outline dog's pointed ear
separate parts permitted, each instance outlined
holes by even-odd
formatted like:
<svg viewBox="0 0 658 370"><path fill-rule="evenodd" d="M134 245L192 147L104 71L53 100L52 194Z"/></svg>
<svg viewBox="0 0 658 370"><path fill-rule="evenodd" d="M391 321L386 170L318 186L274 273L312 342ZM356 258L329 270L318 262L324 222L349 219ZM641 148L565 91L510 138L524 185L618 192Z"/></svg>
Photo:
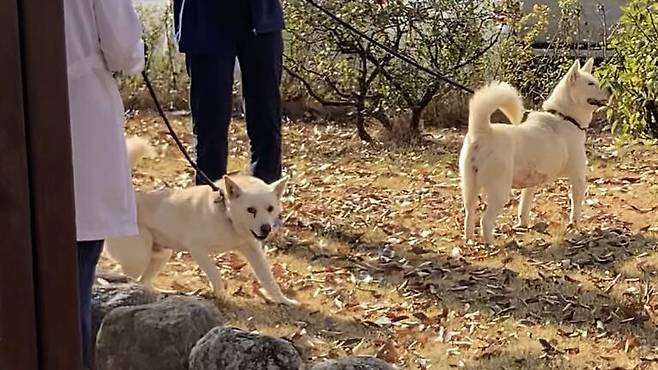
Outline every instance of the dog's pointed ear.
<svg viewBox="0 0 658 370"><path fill-rule="evenodd" d="M578 78L578 76L580 69L580 64L579 60L576 59L574 63L570 69L569 69L564 78L565 80L571 84L575 82Z"/></svg>
<svg viewBox="0 0 658 370"><path fill-rule="evenodd" d="M593 58L589 58L580 70L587 73L591 74L592 72L594 61L594 59Z"/></svg>
<svg viewBox="0 0 658 370"><path fill-rule="evenodd" d="M226 174L223 178L225 183L226 191L226 195L229 200L232 200L238 198L242 193L242 191L238 185L227 175Z"/></svg>
<svg viewBox="0 0 658 370"><path fill-rule="evenodd" d="M272 189L276 196L280 199L285 191L288 180L287 176L278 180L270 185Z"/></svg>

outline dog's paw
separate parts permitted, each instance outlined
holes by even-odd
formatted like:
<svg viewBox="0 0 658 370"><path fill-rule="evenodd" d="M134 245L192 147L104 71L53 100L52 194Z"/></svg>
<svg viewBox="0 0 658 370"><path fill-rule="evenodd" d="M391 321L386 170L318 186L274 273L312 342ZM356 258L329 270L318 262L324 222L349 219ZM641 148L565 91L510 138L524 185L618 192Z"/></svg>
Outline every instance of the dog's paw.
<svg viewBox="0 0 658 370"><path fill-rule="evenodd" d="M142 284L142 287L148 292L157 294L158 293L156 289L152 284L145 282L137 280L137 283Z"/></svg>
<svg viewBox="0 0 658 370"><path fill-rule="evenodd" d="M215 294L212 292L208 290L197 290L195 291L190 293L190 294L206 299L210 300L214 300L215 298Z"/></svg>
<svg viewBox="0 0 658 370"><path fill-rule="evenodd" d="M176 290L170 289L166 289L154 288L154 292L158 294L169 295L176 295L180 294L180 292Z"/></svg>
<svg viewBox="0 0 658 370"><path fill-rule="evenodd" d="M299 301L285 297L281 297L280 299L276 300L275 299L275 303L282 304L290 306L298 307L302 305L301 304Z"/></svg>
<svg viewBox="0 0 658 370"><path fill-rule="evenodd" d="M483 246L489 248L495 248L496 246L495 240L491 239L493 240L483 240L482 243Z"/></svg>
<svg viewBox="0 0 658 370"><path fill-rule="evenodd" d="M512 227L513 230L518 231L524 231L528 229L529 227L527 222L523 222L519 221Z"/></svg>
<svg viewBox="0 0 658 370"><path fill-rule="evenodd" d="M227 294L223 284L219 283L219 284L212 286L213 290L213 297L218 301L225 301L227 298Z"/></svg>

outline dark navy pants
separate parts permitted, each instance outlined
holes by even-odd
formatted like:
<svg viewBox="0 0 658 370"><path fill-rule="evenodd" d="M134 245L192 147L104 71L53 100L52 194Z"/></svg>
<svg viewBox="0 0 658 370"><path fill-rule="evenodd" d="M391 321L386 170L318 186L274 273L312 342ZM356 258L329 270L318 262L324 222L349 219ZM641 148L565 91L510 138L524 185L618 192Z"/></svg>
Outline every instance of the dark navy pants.
<svg viewBox="0 0 658 370"><path fill-rule="evenodd" d="M96 268L103 246L103 241L77 241L78 258L79 304L83 362L84 368L88 369L92 368L93 351L95 339L91 337L91 310L92 288L95 278Z"/></svg>
<svg viewBox="0 0 658 370"><path fill-rule="evenodd" d="M240 63L247 130L251 146L251 168L252 174L268 183L278 180L281 175L281 101L279 87L281 77L283 44L281 32L255 35L248 27L244 27L244 31L239 32L234 47L220 53L186 54L187 69L191 79L191 92L190 97L194 131L197 141L196 148L198 165L213 181L221 178L227 171L229 126L232 113L232 94L234 66L236 55ZM196 184L203 183L197 175Z"/></svg>

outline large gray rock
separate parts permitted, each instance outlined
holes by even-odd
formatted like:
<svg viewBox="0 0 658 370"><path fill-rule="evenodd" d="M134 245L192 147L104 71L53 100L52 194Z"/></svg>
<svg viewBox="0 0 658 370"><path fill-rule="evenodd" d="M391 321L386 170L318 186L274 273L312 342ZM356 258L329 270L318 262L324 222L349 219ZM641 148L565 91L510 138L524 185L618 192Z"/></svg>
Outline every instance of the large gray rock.
<svg viewBox="0 0 658 370"><path fill-rule="evenodd" d="M390 364L380 359L373 357L349 357L343 359L326 361L315 366L311 370L399 370L396 366Z"/></svg>
<svg viewBox="0 0 658 370"><path fill-rule="evenodd" d="M120 283L112 283L105 285L94 285L92 293L92 338L95 338L98 331L105 316L118 307L142 305L155 302L159 298L159 294L146 290L141 284L127 283L122 282Z"/></svg>
<svg viewBox="0 0 658 370"><path fill-rule="evenodd" d="M190 353L190 370L299 370L304 368L302 360L298 351L291 343L282 339L250 333L234 328L216 327L199 340Z"/></svg>
<svg viewBox="0 0 658 370"><path fill-rule="evenodd" d="M105 317L97 338L96 361L98 370L187 370L189 353L197 341L213 328L222 324L219 312L212 302L196 298L174 296L146 305L116 308Z"/></svg>

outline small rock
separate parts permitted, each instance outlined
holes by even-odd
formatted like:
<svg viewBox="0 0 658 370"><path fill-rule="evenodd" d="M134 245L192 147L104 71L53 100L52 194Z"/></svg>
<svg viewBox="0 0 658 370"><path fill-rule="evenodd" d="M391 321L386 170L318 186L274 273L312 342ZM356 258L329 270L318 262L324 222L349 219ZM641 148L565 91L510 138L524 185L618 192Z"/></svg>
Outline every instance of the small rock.
<svg viewBox="0 0 658 370"><path fill-rule="evenodd" d="M189 355L189 370L250 370L254 369L279 370L296 370L303 369L303 362L297 349L289 342L282 339L247 332L234 328L217 327L213 329L197 342Z"/></svg>
<svg viewBox="0 0 658 370"><path fill-rule="evenodd" d="M457 247L453 247L455 248L452 248L450 255L452 258L457 259L461 257L462 256L462 252L461 248Z"/></svg>
<svg viewBox="0 0 658 370"><path fill-rule="evenodd" d="M374 357L349 357L338 360L330 360L319 364L312 368L312 370L398 370L397 367L382 360Z"/></svg>
<svg viewBox="0 0 658 370"><path fill-rule="evenodd" d="M222 324L219 312L213 303L198 298L173 296L151 304L116 308L106 316L98 334L96 353L97 370L188 370L188 356L197 341L213 328Z"/></svg>
<svg viewBox="0 0 658 370"><path fill-rule="evenodd" d="M106 315L116 308L120 307L141 305L156 302L159 296L155 293L147 290L141 285L132 283L111 283L106 285L94 285L92 292L92 338L95 338Z"/></svg>

